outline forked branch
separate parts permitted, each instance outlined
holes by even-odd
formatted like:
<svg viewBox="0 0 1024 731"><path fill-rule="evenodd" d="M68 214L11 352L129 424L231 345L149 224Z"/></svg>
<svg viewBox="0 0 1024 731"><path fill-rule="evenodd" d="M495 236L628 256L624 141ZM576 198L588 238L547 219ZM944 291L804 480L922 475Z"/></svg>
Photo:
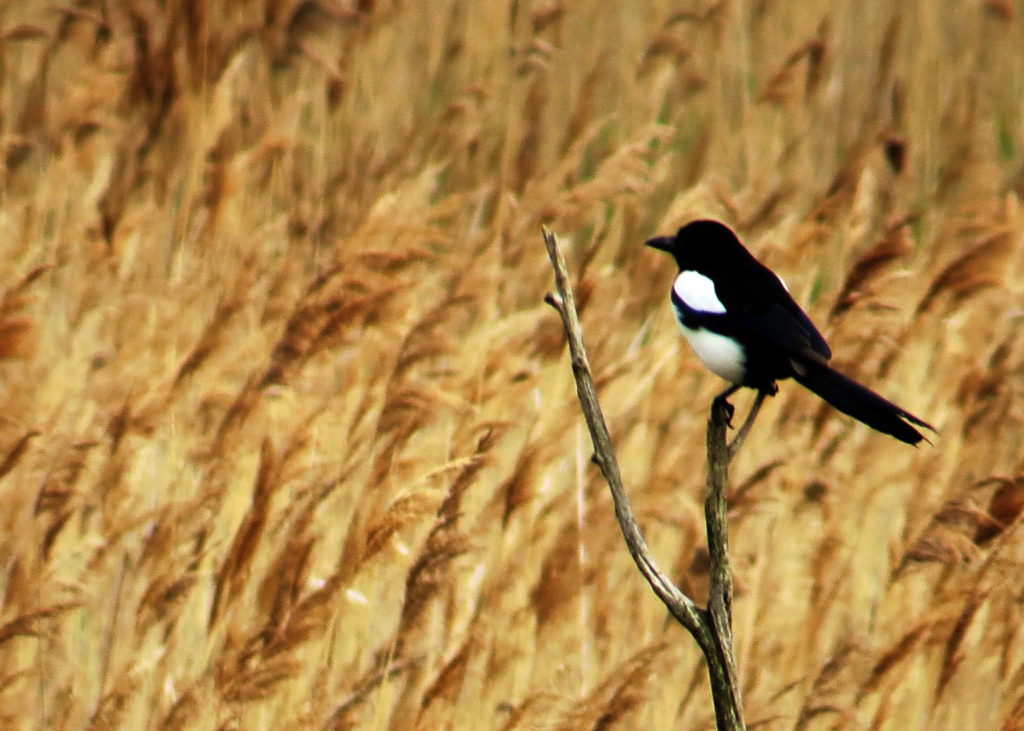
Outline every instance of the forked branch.
<svg viewBox="0 0 1024 731"><path fill-rule="evenodd" d="M544 299L559 312L567 336L574 379L583 414L588 426L594 449L594 458L609 486L617 518L629 551L641 573L672 615L693 636L706 658L717 721L718 729L744 729L741 698L732 643L731 613L732 586L728 555L726 488L728 463L743 441L754 418L750 415L731 445L727 445L725 436L728 417L724 403L713 408L708 424L707 443L708 459L706 517L711 568L708 608L704 610L678 589L656 564L641 533L625 493L610 437L598 400L582 337L582 331L567 268L554 234L544 226L543 236L555 273L557 295L549 293ZM761 406L759 397L752 414Z"/></svg>

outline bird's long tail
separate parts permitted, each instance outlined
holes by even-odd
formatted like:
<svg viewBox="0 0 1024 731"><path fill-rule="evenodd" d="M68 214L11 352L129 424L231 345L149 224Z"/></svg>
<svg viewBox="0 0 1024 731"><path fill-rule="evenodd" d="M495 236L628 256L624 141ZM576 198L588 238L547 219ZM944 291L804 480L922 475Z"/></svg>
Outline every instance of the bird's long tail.
<svg viewBox="0 0 1024 731"><path fill-rule="evenodd" d="M793 378L839 410L873 428L908 444L915 445L925 438L912 424L935 431L934 427L858 383L822 363L804 363Z"/></svg>

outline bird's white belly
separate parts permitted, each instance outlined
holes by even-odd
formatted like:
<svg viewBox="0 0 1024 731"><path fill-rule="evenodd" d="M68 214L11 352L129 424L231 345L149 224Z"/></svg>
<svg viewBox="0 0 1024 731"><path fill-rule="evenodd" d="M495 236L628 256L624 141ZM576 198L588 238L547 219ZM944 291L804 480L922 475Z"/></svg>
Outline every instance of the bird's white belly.
<svg viewBox="0 0 1024 731"><path fill-rule="evenodd" d="M731 339L703 328L692 329L681 325L682 330L690 345L698 357L708 369L725 380L738 384L743 382L745 371L745 356L741 347Z"/></svg>

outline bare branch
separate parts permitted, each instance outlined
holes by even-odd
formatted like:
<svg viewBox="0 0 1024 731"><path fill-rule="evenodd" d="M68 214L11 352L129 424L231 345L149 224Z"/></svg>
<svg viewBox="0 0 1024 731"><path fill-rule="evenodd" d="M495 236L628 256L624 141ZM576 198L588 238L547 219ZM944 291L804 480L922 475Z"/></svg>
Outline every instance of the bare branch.
<svg viewBox="0 0 1024 731"><path fill-rule="evenodd" d="M594 448L594 458L609 486L617 519L629 551L641 573L670 612L692 635L706 657L718 725L718 729L744 729L741 700L732 645L731 616L732 590L729 566L725 500L728 461L742 443L760 405L760 399L730 447L725 444L726 415L722 409L714 408L708 426L708 495L706 509L709 548L712 564L709 609L703 610L677 588L657 566L640 531L625 493L610 437L598 400L582 337L582 331L566 265L555 236L543 226L543 236L554 270L558 295L548 294L544 299L560 314L567 337L573 373L581 408L589 429Z"/></svg>
<svg viewBox="0 0 1024 731"><path fill-rule="evenodd" d="M714 629L713 634L718 642L725 676L722 688L712 687L720 729L721 725L721 705L726 712L734 708L742 725L742 705L732 641L732 607L733 589L728 547L727 512L728 463L733 455L732 446L743 441L763 398L759 395L759 399L731 446L726 444L726 425L730 417L725 403L717 400L713 403L707 429L707 494L705 504L705 516L710 564L708 611ZM731 703L719 698L719 693L728 694Z"/></svg>
<svg viewBox="0 0 1024 731"><path fill-rule="evenodd" d="M596 462L609 485L617 518L630 552L644 577L680 623L702 642L710 642L700 616L700 609L674 585L656 566L640 531L622 485L619 469L613 450L609 433L597 400L596 390L582 339L582 331L565 263L553 234L545 226L544 237L555 271L558 296L549 295L544 299L557 310L562 319L568 339L572 366L577 392L593 443Z"/></svg>

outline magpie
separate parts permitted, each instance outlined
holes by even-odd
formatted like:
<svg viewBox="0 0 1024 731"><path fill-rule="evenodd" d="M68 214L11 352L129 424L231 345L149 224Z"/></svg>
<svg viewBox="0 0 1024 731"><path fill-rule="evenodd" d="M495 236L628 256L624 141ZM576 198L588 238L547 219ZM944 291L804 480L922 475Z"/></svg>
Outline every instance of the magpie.
<svg viewBox="0 0 1024 731"><path fill-rule="evenodd" d="M792 298L782 280L747 251L730 228L714 220L696 220L679 229L676 235L649 239L645 245L671 254L679 267L670 294L676 319L693 350L707 368L732 384L715 399L724 401L741 387L748 387L770 396L778 392L776 381L791 377L837 409L879 431L914 446L925 438L913 425L935 431L934 427L830 367L831 349L813 323Z"/></svg>

